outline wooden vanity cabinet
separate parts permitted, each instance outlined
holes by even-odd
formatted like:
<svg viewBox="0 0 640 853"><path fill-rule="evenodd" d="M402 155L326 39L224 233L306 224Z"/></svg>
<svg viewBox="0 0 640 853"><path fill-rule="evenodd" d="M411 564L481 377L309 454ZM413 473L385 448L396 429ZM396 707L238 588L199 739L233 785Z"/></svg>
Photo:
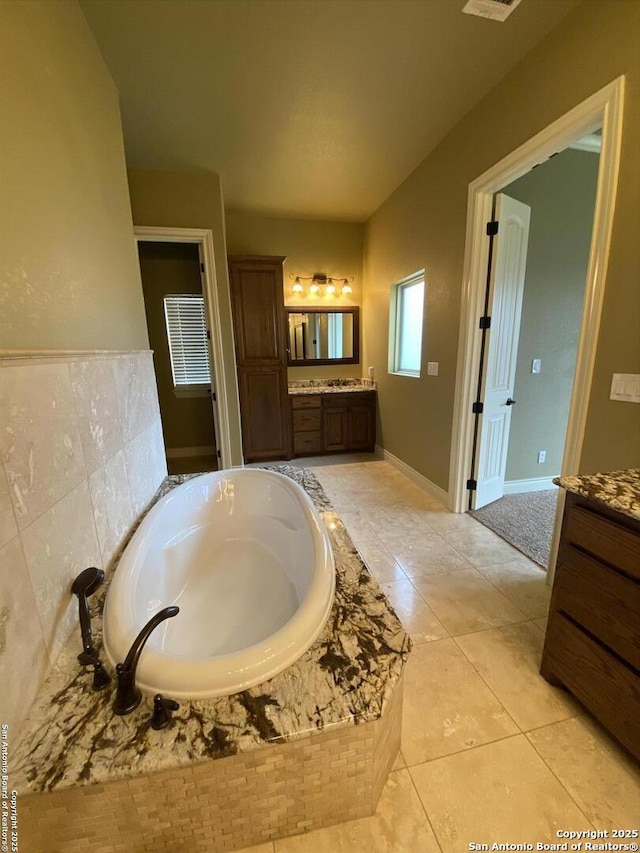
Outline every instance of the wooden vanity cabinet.
<svg viewBox="0 0 640 853"><path fill-rule="evenodd" d="M573 494L567 494L548 625L540 672L549 682L565 686L636 758L640 760L640 521L608 509L600 504Z"/></svg>
<svg viewBox="0 0 640 853"><path fill-rule="evenodd" d="M320 453L359 451L373 451L375 446L375 391L300 395L291 395L292 407L293 449L294 457Z"/></svg>

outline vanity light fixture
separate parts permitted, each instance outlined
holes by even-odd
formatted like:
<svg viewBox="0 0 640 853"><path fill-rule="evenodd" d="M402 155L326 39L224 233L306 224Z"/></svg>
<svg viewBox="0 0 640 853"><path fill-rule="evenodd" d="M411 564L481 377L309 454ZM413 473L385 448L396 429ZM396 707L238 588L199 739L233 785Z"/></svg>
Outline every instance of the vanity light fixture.
<svg viewBox="0 0 640 853"><path fill-rule="evenodd" d="M323 273L316 273L312 276L297 276L293 274L289 274L289 278L294 281L292 288L293 293L299 295L304 294L303 281L310 281L308 293L311 296L323 295L329 297L344 295L348 295L352 293L352 288L350 284L354 280L353 276L344 277L342 276L336 277L336 281L342 280L342 286L337 286L333 278Z"/></svg>

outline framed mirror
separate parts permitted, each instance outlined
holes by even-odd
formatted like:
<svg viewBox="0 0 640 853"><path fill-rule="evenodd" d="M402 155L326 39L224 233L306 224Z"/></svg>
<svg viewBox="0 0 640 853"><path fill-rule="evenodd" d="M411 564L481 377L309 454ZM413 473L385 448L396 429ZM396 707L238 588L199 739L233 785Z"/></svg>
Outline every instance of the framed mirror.
<svg viewBox="0 0 640 853"><path fill-rule="evenodd" d="M301 307L287 307L288 323L288 365L299 366L340 364L357 364L360 360L360 346L359 308L354 306L326 307L315 307L311 308Z"/></svg>

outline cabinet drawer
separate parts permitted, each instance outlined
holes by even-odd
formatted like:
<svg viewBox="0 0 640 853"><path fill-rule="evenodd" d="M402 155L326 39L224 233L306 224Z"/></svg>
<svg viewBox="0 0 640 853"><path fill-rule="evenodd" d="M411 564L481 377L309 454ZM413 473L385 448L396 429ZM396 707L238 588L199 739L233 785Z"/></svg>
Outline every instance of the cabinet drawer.
<svg viewBox="0 0 640 853"><path fill-rule="evenodd" d="M294 454L299 455L307 455L313 453L317 453L322 451L321 433L318 429L317 431L303 432L294 433Z"/></svg>
<svg viewBox="0 0 640 853"><path fill-rule="evenodd" d="M319 409L321 405L321 399L320 395L291 395L293 409Z"/></svg>
<svg viewBox="0 0 640 853"><path fill-rule="evenodd" d="M556 572L554 608L563 611L633 666L640 670L640 588L639 584L568 545L563 551L562 559Z"/></svg>
<svg viewBox="0 0 640 853"><path fill-rule="evenodd" d="M565 539L576 544L582 549L640 580L640 536L621 525L581 506L571 506L563 533Z"/></svg>
<svg viewBox="0 0 640 853"><path fill-rule="evenodd" d="M317 430L319 431L321 427L321 414L320 409L304 409L300 410L294 410L293 415L293 426L294 432Z"/></svg>
<svg viewBox="0 0 640 853"><path fill-rule="evenodd" d="M640 677L562 615L556 612L550 618L546 637L543 661L543 672L560 681L587 707L606 728L625 745L636 758L640 760L640 727L637 722L640 717Z"/></svg>
<svg viewBox="0 0 640 853"><path fill-rule="evenodd" d="M366 405L375 405L375 391L354 391L356 392L330 393L323 394L322 408L339 408Z"/></svg>

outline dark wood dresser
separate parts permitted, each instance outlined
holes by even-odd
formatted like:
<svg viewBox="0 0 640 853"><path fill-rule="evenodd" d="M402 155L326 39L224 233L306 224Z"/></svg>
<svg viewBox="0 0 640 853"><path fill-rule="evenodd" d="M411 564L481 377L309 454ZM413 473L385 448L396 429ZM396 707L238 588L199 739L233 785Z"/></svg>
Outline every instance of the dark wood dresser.
<svg viewBox="0 0 640 853"><path fill-rule="evenodd" d="M640 761L640 520L611 509L602 503L570 492L566 500L550 613L540 673L551 683L564 685L636 758Z"/></svg>
<svg viewBox="0 0 640 853"><path fill-rule="evenodd" d="M376 390L325 393L290 395L292 412L293 456L302 456L336 452L361 451L374 451L375 444Z"/></svg>

